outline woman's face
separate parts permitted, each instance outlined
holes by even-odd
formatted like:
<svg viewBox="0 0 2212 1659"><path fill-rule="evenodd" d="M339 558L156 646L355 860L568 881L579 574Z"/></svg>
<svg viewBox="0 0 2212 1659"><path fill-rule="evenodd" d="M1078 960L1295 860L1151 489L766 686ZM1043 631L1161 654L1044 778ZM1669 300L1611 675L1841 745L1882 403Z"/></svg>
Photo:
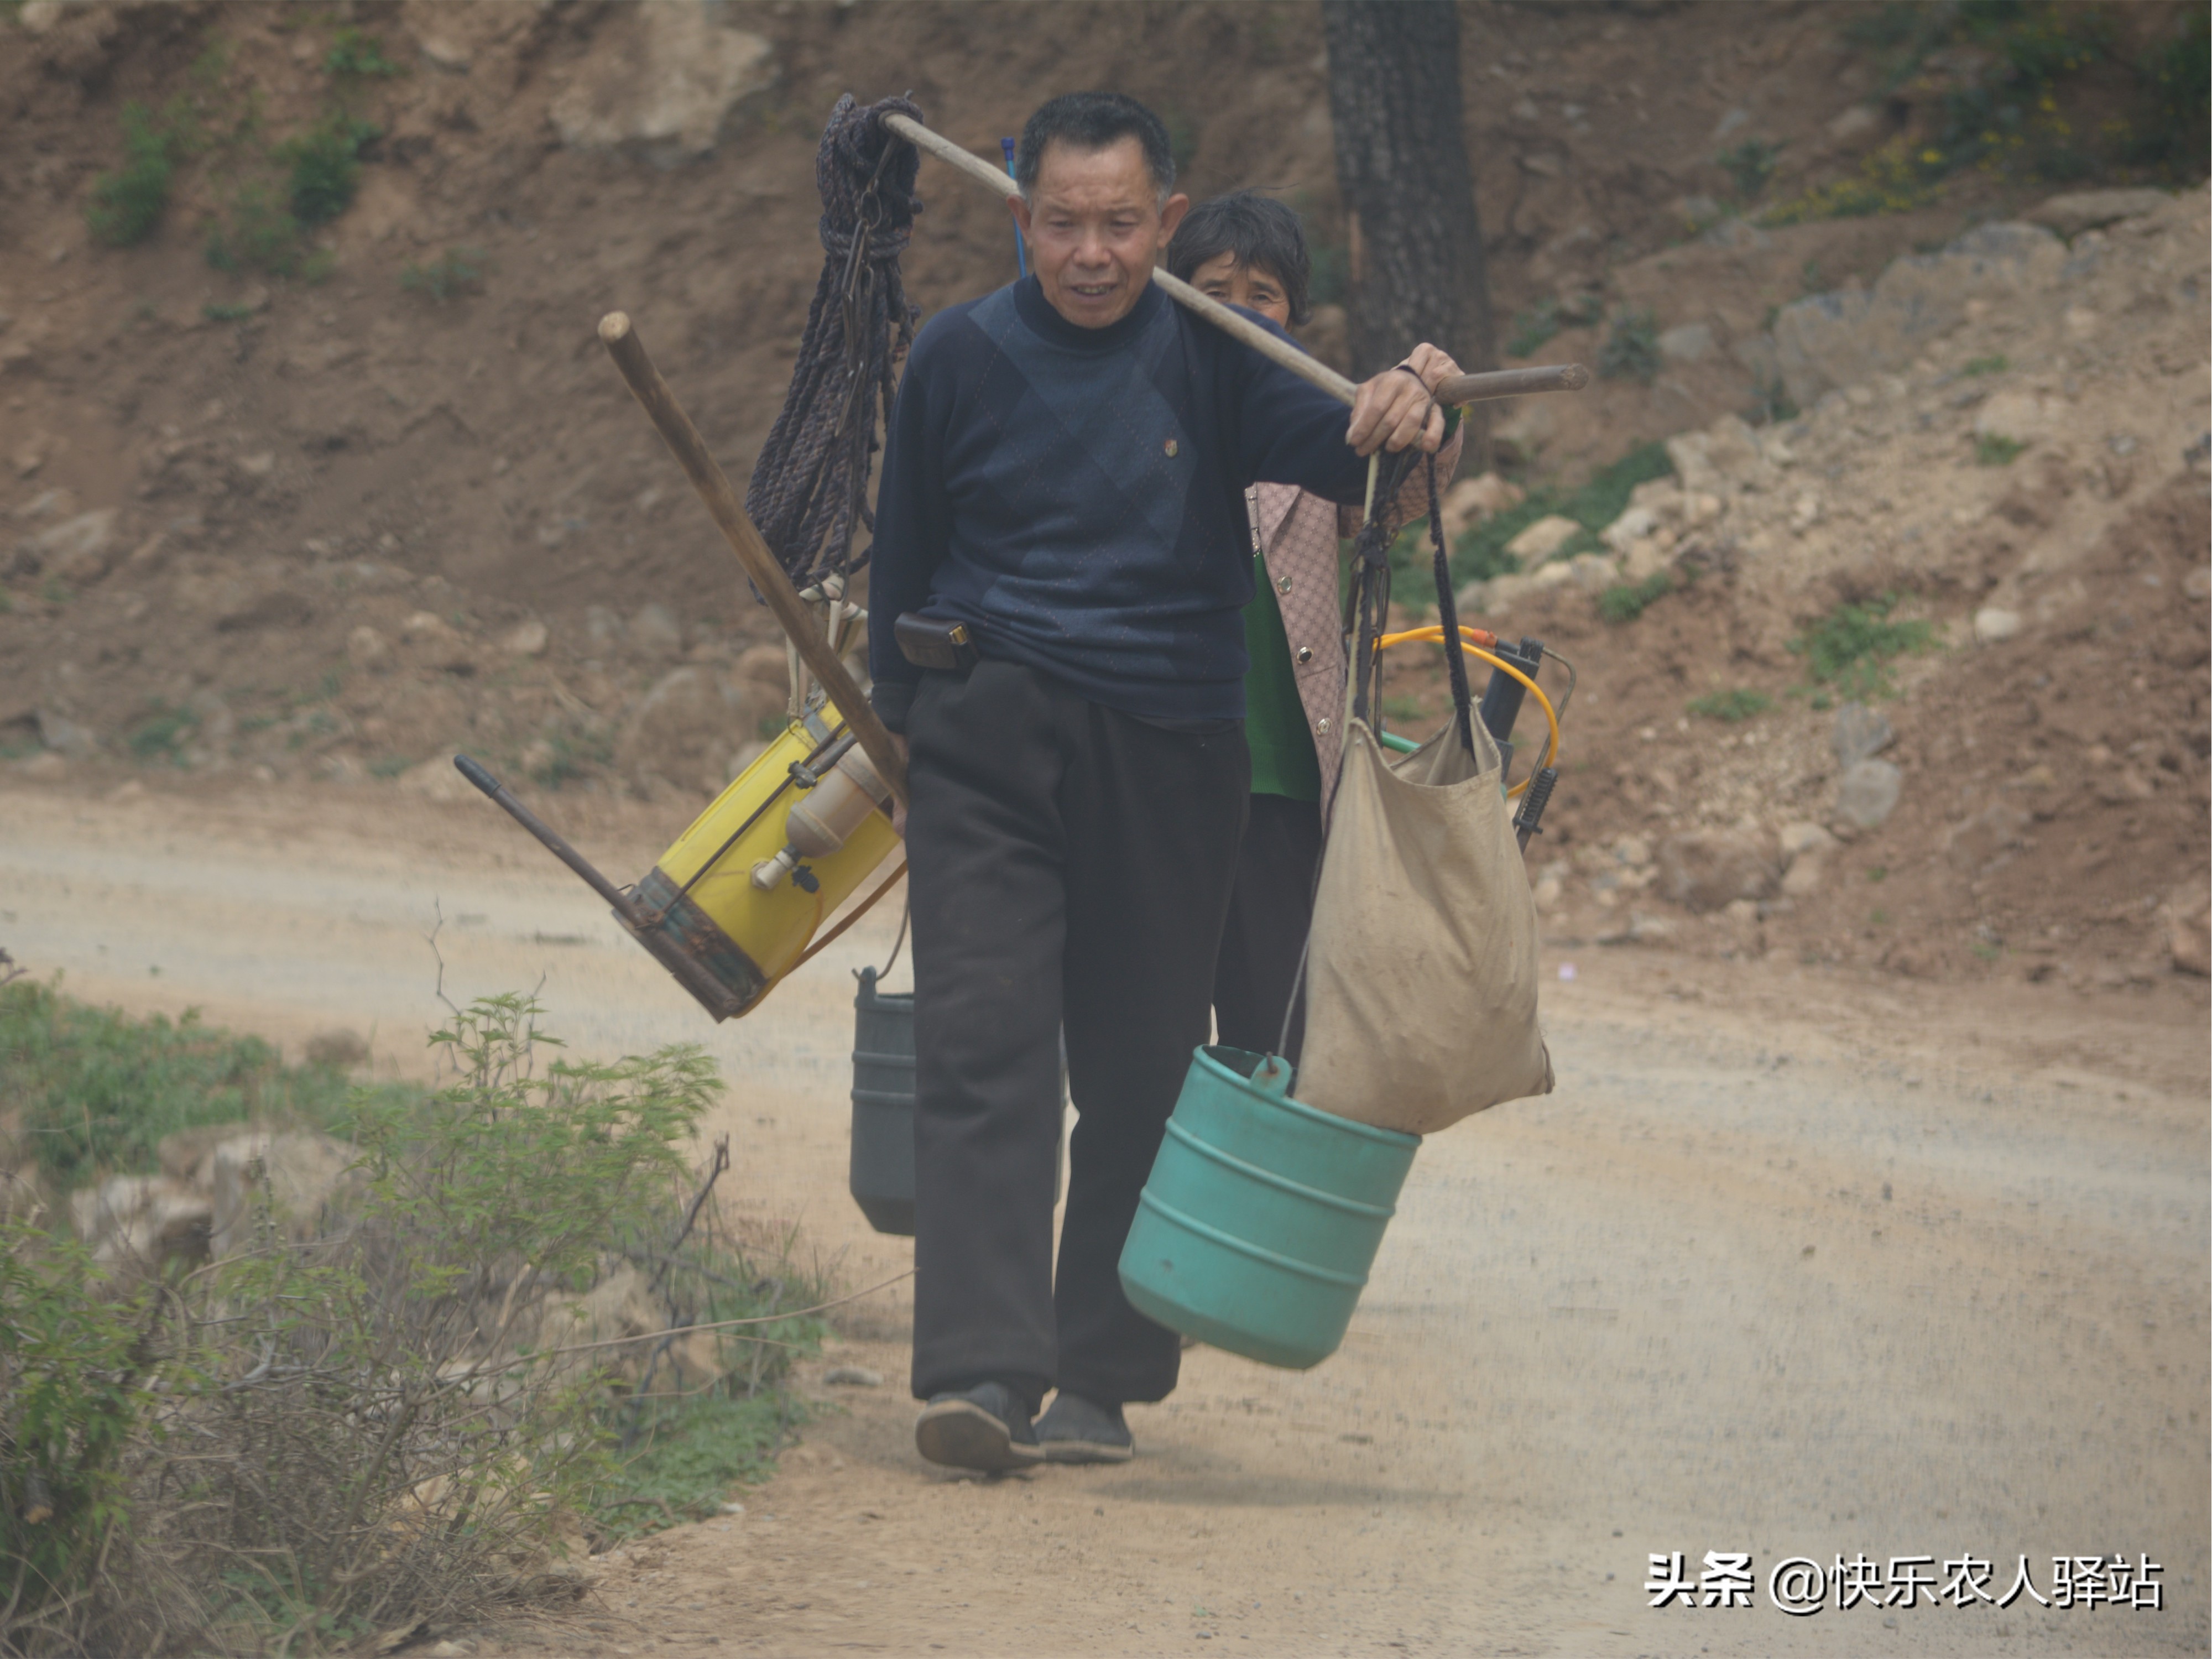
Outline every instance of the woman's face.
<svg viewBox="0 0 2212 1659"><path fill-rule="evenodd" d="M1286 329L1291 322L1290 307L1283 283L1267 270L1242 264L1234 252L1223 252L1196 269L1191 277L1192 285L1201 293L1221 302L1239 306L1268 318Z"/></svg>

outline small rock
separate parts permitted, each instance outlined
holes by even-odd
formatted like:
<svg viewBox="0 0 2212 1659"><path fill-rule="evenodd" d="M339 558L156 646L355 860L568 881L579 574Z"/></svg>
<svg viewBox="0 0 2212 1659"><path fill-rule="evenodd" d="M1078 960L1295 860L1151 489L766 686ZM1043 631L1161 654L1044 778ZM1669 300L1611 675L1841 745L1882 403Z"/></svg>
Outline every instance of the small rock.
<svg viewBox="0 0 2212 1659"><path fill-rule="evenodd" d="M1881 752L1893 739L1893 730L1884 715L1861 704L1847 702L1838 709L1831 732L1831 745L1839 767L1847 768Z"/></svg>
<svg viewBox="0 0 2212 1659"><path fill-rule="evenodd" d="M501 636L498 642L500 649L511 655L534 657L543 654L549 644L549 631L542 622L532 619L519 624Z"/></svg>
<svg viewBox="0 0 2212 1659"><path fill-rule="evenodd" d="M1600 555L1584 553L1566 562L1565 568L1575 583L1591 593L1601 592L1620 580L1620 569L1613 560ZM1545 568L1560 568L1555 564Z"/></svg>
<svg viewBox="0 0 2212 1659"><path fill-rule="evenodd" d="M471 66L471 55L467 49L437 35L426 33L417 36L417 43L422 57L434 67L448 73L465 74Z"/></svg>
<svg viewBox="0 0 2212 1659"><path fill-rule="evenodd" d="M2011 781L2008 787L2039 791L2056 787L2057 784L2057 773L2048 763L2038 762Z"/></svg>
<svg viewBox="0 0 2212 1659"><path fill-rule="evenodd" d="M459 640L459 634L444 617L428 611L419 611L410 615L400 626L403 637L411 643L453 644Z"/></svg>
<svg viewBox="0 0 2212 1659"><path fill-rule="evenodd" d="M629 620L624 635L630 646L647 659L657 661L671 659L682 653L682 635L679 624L667 607L656 602L643 606Z"/></svg>
<svg viewBox="0 0 2212 1659"><path fill-rule="evenodd" d="M1525 498L1524 489L1493 471L1453 483L1441 501L1443 525L1449 541L1468 527L1519 505Z"/></svg>
<svg viewBox="0 0 2212 1659"><path fill-rule="evenodd" d="M1995 607L1984 607L1976 612L1972 620L1972 632L1977 641L1983 644L1994 644L2011 640L2020 634L2022 625L2022 617L2017 611Z"/></svg>
<svg viewBox="0 0 2212 1659"><path fill-rule="evenodd" d="M97 741L89 729L45 708L36 710L33 716L40 743L47 751L81 759L96 752Z"/></svg>
<svg viewBox="0 0 2212 1659"><path fill-rule="evenodd" d="M2212 901L2200 895L2193 904L2177 905L2167 930L2166 947L2174 969L2201 977L2212 976Z"/></svg>
<svg viewBox="0 0 2212 1659"><path fill-rule="evenodd" d="M263 479L270 476L274 471L276 459L274 452L261 452L240 458L237 464L240 472L250 478Z"/></svg>
<svg viewBox="0 0 2212 1659"><path fill-rule="evenodd" d="M31 538L31 546L41 556L45 567L65 583L82 587L106 575L117 557L116 534L117 508L101 508L71 517Z"/></svg>
<svg viewBox="0 0 2212 1659"><path fill-rule="evenodd" d="M59 777L68 771L68 763L61 754L48 750L15 763L15 769L20 775L45 779Z"/></svg>
<svg viewBox="0 0 2212 1659"><path fill-rule="evenodd" d="M775 47L762 35L726 27L702 8L649 5L629 12L629 39L614 50L595 52L552 98L547 112L561 143L574 149L638 145L678 157L702 155L714 148L726 123L775 84L778 73Z"/></svg>
<svg viewBox="0 0 2212 1659"><path fill-rule="evenodd" d="M1507 544L1505 552L1519 562L1524 570L1551 558L1561 547L1580 532L1583 527L1577 520L1553 514L1540 519L1525 527Z"/></svg>
<svg viewBox="0 0 2212 1659"><path fill-rule="evenodd" d="M824 1382L830 1385L873 1388L883 1386L884 1377L881 1372L865 1367L851 1364L839 1364L829 1368L824 1374Z"/></svg>
<svg viewBox="0 0 2212 1659"><path fill-rule="evenodd" d="M1863 103L1856 103L1826 123L1826 131L1830 140L1837 144L1847 144L1877 131L1882 125L1881 117L1875 110Z"/></svg>
<svg viewBox="0 0 2212 1659"><path fill-rule="evenodd" d="M431 1659L462 1659L463 1656L471 1655L474 1650L471 1646L450 1639L441 1641L428 1650Z"/></svg>
<svg viewBox="0 0 2212 1659"><path fill-rule="evenodd" d="M586 633L593 646L602 646L611 643L621 635L623 630L620 618L609 608L601 605L593 605L587 607L586 613Z"/></svg>
<svg viewBox="0 0 2212 1659"><path fill-rule="evenodd" d="M385 672L392 667L393 659L391 646L375 629L366 624L354 627L347 635L345 649L349 663L357 670L373 672Z"/></svg>
<svg viewBox="0 0 2212 1659"><path fill-rule="evenodd" d="M1824 884L1826 860L1818 849L1807 849L1792 856L1780 884L1780 890L1786 896L1793 898L1808 897L1817 893ZM1834 844L1832 837L1829 837L1830 844Z"/></svg>
<svg viewBox="0 0 2212 1659"><path fill-rule="evenodd" d="M1648 842L1642 837L1632 835L1621 836L1613 845L1613 853L1619 862L1631 869L1640 869L1649 866L1652 860L1652 854Z"/></svg>
<svg viewBox="0 0 2212 1659"><path fill-rule="evenodd" d="M1837 781L1836 811L1838 817L1858 829L1870 830L1882 823L1894 810L1901 792L1901 770L1893 763L1877 759L1863 759L1846 767Z"/></svg>
<svg viewBox="0 0 2212 1659"><path fill-rule="evenodd" d="M1811 822L1797 822L1784 826L1779 833L1779 844L1786 859L1793 860L1806 854L1818 855L1836 849L1840 844L1828 830L1820 825Z"/></svg>
<svg viewBox="0 0 2212 1659"><path fill-rule="evenodd" d="M2188 598L2202 601L2212 597L2212 566L2198 566L2189 572L2183 580L2183 591Z"/></svg>
<svg viewBox="0 0 2212 1659"><path fill-rule="evenodd" d="M2087 231L2129 219L2150 215L2168 205L2172 198L2161 191L2151 189L2110 189L2063 193L2048 199L2025 216L2030 222L2039 224L2069 240Z"/></svg>
<svg viewBox="0 0 2212 1659"><path fill-rule="evenodd" d="M347 1070L367 1062L369 1057L368 1042L356 1032L349 1028L332 1027L315 1033L305 1044L305 1055L310 1064Z"/></svg>
<svg viewBox="0 0 2212 1659"><path fill-rule="evenodd" d="M1660 522L1658 514L1650 507L1632 505L1601 533L1600 539L1616 554L1626 554L1633 544L1650 536Z"/></svg>
<svg viewBox="0 0 2212 1659"><path fill-rule="evenodd" d="M1673 362L1699 362L1712 355L1716 343L1711 328L1704 323L1691 323L1668 329L1659 334L1658 343L1662 355Z"/></svg>
<svg viewBox="0 0 2212 1659"><path fill-rule="evenodd" d="M1674 902L1697 914L1716 910L1740 899L1754 901L1772 895L1778 877L1773 863L1757 843L1745 835L1724 831L1692 831L1671 836L1662 842L1656 853L1661 890Z"/></svg>
<svg viewBox="0 0 2212 1659"><path fill-rule="evenodd" d="M1564 884L1556 871L1547 870L1535 882L1532 894L1533 901L1539 910L1549 911L1559 904L1564 894Z"/></svg>

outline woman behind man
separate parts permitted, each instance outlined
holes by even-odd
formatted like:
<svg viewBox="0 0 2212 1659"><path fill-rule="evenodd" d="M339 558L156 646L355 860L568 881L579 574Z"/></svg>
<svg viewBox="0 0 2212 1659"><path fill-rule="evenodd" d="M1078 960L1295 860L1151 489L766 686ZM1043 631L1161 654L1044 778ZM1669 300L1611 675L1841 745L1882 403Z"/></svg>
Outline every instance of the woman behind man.
<svg viewBox="0 0 2212 1659"><path fill-rule="evenodd" d="M1347 668L1338 579L1340 539L1358 535L1362 514L1291 485L1261 483L1246 489L1255 567L1255 596L1243 614L1248 654L1246 739L1251 758L1251 802L1216 972L1214 1005L1219 1043L1297 1059L1303 1034L1303 1009L1284 1026L1309 926L1327 805L1334 792L1341 754ZM1188 212L1167 249L1167 269L1212 298L1245 308L1288 328L1310 320L1310 257L1296 214L1279 202L1249 191L1210 199ZM1390 510L1394 526L1427 512L1425 473L1418 469ZM1448 410L1445 447L1437 456L1439 485L1448 480L1462 447L1455 410Z"/></svg>

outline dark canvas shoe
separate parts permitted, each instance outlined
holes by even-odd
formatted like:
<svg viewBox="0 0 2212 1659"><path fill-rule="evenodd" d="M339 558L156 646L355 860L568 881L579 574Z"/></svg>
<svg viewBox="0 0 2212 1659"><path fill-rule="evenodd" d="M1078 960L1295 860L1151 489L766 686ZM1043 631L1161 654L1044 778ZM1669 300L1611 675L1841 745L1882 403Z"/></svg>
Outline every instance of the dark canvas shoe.
<svg viewBox="0 0 2212 1659"><path fill-rule="evenodd" d="M1103 1405L1062 1390L1036 1424L1036 1432L1046 1462L1060 1463L1097 1463L1128 1462L1133 1455L1133 1440L1119 1405Z"/></svg>
<svg viewBox="0 0 2212 1659"><path fill-rule="evenodd" d="M967 1390L933 1396L916 1421L916 1443L921 1455L929 1462L949 1467L994 1474L1033 1465L1043 1460L1029 1412L1022 1398L1004 1384L988 1381Z"/></svg>

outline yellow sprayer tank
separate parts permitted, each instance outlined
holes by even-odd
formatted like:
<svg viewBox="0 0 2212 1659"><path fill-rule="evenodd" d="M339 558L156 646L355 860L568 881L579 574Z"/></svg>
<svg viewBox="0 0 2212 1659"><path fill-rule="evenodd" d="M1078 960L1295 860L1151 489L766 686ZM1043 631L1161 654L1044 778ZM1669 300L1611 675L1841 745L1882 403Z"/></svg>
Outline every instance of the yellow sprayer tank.
<svg viewBox="0 0 2212 1659"><path fill-rule="evenodd" d="M695 972L678 975L719 1019L747 1013L795 966L821 925L900 844L885 811L871 804L832 850L824 851L820 826L804 811L797 825L791 814L817 792L832 794L841 770L882 804L890 797L857 747L812 711L792 723L692 823L635 886L630 897L643 925L630 929L664 961L672 945L713 982L703 986ZM809 786L793 769L807 769L823 781Z"/></svg>

